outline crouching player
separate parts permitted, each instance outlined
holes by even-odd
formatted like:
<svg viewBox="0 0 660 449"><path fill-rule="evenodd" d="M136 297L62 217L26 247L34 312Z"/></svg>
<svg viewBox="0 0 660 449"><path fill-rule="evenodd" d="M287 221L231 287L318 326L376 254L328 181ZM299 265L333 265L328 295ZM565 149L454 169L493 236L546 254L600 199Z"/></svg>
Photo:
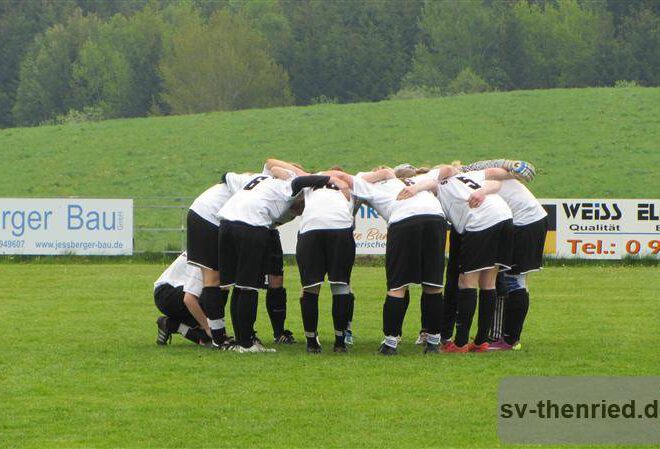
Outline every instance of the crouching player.
<svg viewBox="0 0 660 449"><path fill-rule="evenodd" d="M156 306L165 315L157 318L157 325L158 331L157 344L164 345L170 343L172 334L177 333L196 344L207 345L211 342L211 334L206 317L198 301L203 286L202 275L200 269L187 264L187 256L184 252L166 269L154 284L154 297Z"/></svg>
<svg viewBox="0 0 660 449"><path fill-rule="evenodd" d="M500 168L490 168L485 170L476 172L473 175L478 182L486 180L501 180L501 188L498 193L508 205L513 215L514 234L512 268L504 274L509 296L504 303L504 314L502 338L490 345L489 350L503 350L520 349L520 339L524 323L529 307L529 292L527 286L527 273L541 270L543 252L547 230L547 213L542 206L530 191L510 173Z"/></svg>

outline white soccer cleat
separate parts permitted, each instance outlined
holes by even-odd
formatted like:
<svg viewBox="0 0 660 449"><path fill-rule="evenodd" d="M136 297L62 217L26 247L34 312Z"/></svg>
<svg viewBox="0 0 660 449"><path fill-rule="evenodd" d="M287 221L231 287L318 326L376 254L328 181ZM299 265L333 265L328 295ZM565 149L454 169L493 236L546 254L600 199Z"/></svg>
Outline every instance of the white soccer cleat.
<svg viewBox="0 0 660 449"><path fill-rule="evenodd" d="M238 344L233 346L228 350L230 351L242 354L249 353L273 353L277 350L270 348L266 348L262 345L254 343L251 347L246 348Z"/></svg>
<svg viewBox="0 0 660 449"><path fill-rule="evenodd" d="M427 332L423 331L420 331L420 332L417 339L415 343L415 345L424 345L426 344L428 339L428 335Z"/></svg>

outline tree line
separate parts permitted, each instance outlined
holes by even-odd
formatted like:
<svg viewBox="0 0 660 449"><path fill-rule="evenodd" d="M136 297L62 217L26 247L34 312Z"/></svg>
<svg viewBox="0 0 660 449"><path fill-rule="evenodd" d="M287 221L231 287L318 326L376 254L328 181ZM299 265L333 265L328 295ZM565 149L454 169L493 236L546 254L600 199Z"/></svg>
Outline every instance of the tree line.
<svg viewBox="0 0 660 449"><path fill-rule="evenodd" d="M435 96L496 90L625 85L659 86L660 82L660 2L653 0L624 1L620 0L471 0L372 0L350 1L308 0L232 0L210 1L139 0L116 2L97 0L0 0L0 127L35 125L73 120L173 114L333 102L338 103Z"/></svg>

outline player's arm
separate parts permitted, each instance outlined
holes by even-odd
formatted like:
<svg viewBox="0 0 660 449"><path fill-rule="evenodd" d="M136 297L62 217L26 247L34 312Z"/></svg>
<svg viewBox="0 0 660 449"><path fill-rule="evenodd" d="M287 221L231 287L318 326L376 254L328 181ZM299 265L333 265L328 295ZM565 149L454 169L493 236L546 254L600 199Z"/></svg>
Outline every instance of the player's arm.
<svg viewBox="0 0 660 449"><path fill-rule="evenodd" d="M480 206L484 202L487 195L494 194L498 192L501 187L501 182L492 180L486 180L480 188L471 193L470 197L468 199L468 203L471 208L476 208Z"/></svg>
<svg viewBox="0 0 660 449"><path fill-rule="evenodd" d="M506 180L515 179L515 176L507 170L500 168L489 168L484 170L484 175L486 180L494 180L499 181Z"/></svg>
<svg viewBox="0 0 660 449"><path fill-rule="evenodd" d="M301 176L297 177L291 181L291 189L292 191L291 196L296 196L304 188L309 187L313 187L320 188L332 181L333 177L321 175L308 175L306 176Z"/></svg>
<svg viewBox="0 0 660 449"><path fill-rule="evenodd" d="M270 169L272 176L278 179L285 180L289 180L293 177L298 176L295 172L292 171L282 167L277 167L277 166Z"/></svg>
<svg viewBox="0 0 660 449"><path fill-rule="evenodd" d="M437 195L438 182L436 179L430 178L420 180L413 185L407 186L401 190L397 197L397 200L403 200L411 198L420 192L425 191L429 191Z"/></svg>
<svg viewBox="0 0 660 449"><path fill-rule="evenodd" d="M205 331L210 338L211 336L210 329L208 325L207 318L202 309L196 296L188 292L185 292L183 301L189 311L198 323Z"/></svg>
<svg viewBox="0 0 660 449"><path fill-rule="evenodd" d="M304 176L309 174L300 168L290 163L272 158L266 159L265 167L272 172L274 168L278 167L294 172L298 176Z"/></svg>
<svg viewBox="0 0 660 449"><path fill-rule="evenodd" d="M395 174L393 170L389 168L383 168L378 170L366 173L361 176L363 180L367 182L374 183L386 180L396 178Z"/></svg>
<svg viewBox="0 0 660 449"><path fill-rule="evenodd" d="M497 160L487 160L479 161L466 165L460 167L461 172L465 172L483 170L489 168L501 168L506 170L513 174L518 179L528 182L533 180L536 175L536 170L533 164L525 161L516 160L495 159Z"/></svg>

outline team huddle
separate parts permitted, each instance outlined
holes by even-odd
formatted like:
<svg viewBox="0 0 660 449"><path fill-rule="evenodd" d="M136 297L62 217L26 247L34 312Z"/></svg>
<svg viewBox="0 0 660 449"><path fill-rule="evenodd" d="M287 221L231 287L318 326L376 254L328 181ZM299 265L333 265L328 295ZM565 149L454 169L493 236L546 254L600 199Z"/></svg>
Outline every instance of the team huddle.
<svg viewBox="0 0 660 449"><path fill-rule="evenodd" d="M332 318L335 336L333 351L343 353L353 344L352 320L355 298L350 282L356 249L353 232L355 215L361 204L368 204L388 223L385 262L387 284L383 312L383 340L378 351L382 355L396 355L410 298L408 287L412 284L421 285L421 328L417 341L426 353L461 353L521 349L521 335L529 304L526 274L540 270L547 227L545 210L524 184L535 178L534 166L522 161L498 160L481 161L470 164L438 165L431 169L402 164L392 169L385 166L351 175L336 167L310 175L299 165L269 158L261 173L225 173L220 182L199 195L189 209L187 223L187 248L155 282L154 296L157 307L164 315L157 319L158 344L167 344L175 332L196 343L218 349L245 353L274 352L257 337L255 329L259 290L266 289L266 306L276 344L295 344L293 333L286 328L287 293L283 285L283 252L277 227L301 215L296 254L302 287L300 302L307 353L322 352L318 337L319 291L327 276L332 295ZM478 304L477 330L473 342L468 339ZM225 311L228 301L233 337L226 331ZM445 246L449 230L449 256L445 271Z"/></svg>

